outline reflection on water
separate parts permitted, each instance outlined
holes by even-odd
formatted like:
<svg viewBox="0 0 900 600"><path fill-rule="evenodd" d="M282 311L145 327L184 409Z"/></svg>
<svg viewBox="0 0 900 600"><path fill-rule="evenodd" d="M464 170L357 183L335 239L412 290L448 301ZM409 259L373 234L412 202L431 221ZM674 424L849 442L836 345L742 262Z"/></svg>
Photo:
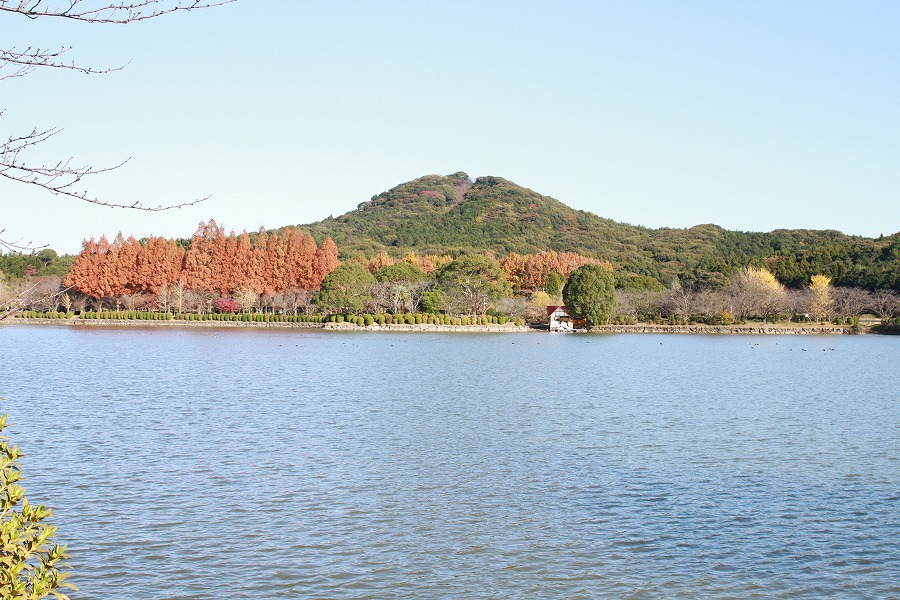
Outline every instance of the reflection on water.
<svg viewBox="0 0 900 600"><path fill-rule="evenodd" d="M745 337L513 334L389 334L287 331L84 330L18 326L0 328L0 386L16 443L25 448L28 497L54 507L61 542L70 544L79 591L72 598L429 597L743 597L754 593L795 597L900 595L900 410L896 388L897 339L871 337Z"/></svg>

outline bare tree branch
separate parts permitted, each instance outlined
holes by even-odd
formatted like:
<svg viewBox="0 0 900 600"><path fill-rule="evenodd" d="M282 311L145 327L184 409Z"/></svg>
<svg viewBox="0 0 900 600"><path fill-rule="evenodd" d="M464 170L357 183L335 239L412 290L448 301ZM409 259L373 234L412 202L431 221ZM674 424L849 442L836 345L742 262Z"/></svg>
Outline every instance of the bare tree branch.
<svg viewBox="0 0 900 600"><path fill-rule="evenodd" d="M32 253L36 251L47 247L47 245L40 246L36 246L31 242L23 243L22 238L20 238L14 241L5 240L1 237L0 238L0 249L4 249L9 252L19 254L27 252ZM0 229L0 236L4 234L6 230L4 229Z"/></svg>
<svg viewBox="0 0 900 600"><path fill-rule="evenodd" d="M132 2L112 3L100 3L90 0L0 0L0 11L20 14L30 18L53 17L91 23L124 24L146 20L178 11L188 11L227 4L236 0L216 0L212 1L194 0L179 2L172 4L166 0L144 0Z"/></svg>
<svg viewBox="0 0 900 600"><path fill-rule="evenodd" d="M147 211L158 211L195 205L206 200L209 196L203 198L172 205L144 206L140 202L126 203L116 203L104 201L89 195L86 190L81 190L76 187L84 178L117 169L126 163L128 159L114 166L98 168L90 166L73 166L71 157L54 165L30 166L22 161L21 156L28 149L49 139L59 133L60 129L51 129L40 131L36 129L28 134L16 137L11 137L0 145L0 176L15 181L40 187L54 194L66 196L97 205L113 208L126 208Z"/></svg>
<svg viewBox="0 0 900 600"><path fill-rule="evenodd" d="M41 282L36 282L26 290L20 294L6 307L0 306L0 321L13 317L24 310L28 305L38 301L46 301L61 297L61 296L74 288L74 286L69 286L52 294L36 298L33 297L35 290L39 287Z"/></svg>
<svg viewBox="0 0 900 600"><path fill-rule="evenodd" d="M86 74L103 74L123 69L127 64L122 66L102 69L78 66L74 62L64 62L62 58L64 54L71 50L71 47L62 47L57 50L48 50L30 46L20 51L15 48L7 50L0 50L0 81L24 76L40 67L65 69ZM9 72L3 72L3 68L11 68Z"/></svg>
<svg viewBox="0 0 900 600"><path fill-rule="evenodd" d="M158 211L195 205L208 199L207 197L171 205L144 206L139 202L108 202L91 195L78 185L89 176L104 173L122 166L128 159L112 167L74 166L70 158L52 165L28 163L23 156L30 148L48 140L59 132L58 127L41 130L35 129L26 135L12 136L0 144L0 177L38 187L57 195L65 196L101 206L149 211ZM0 12L18 14L33 19L54 17L89 23L123 24L150 19L174 12L201 9L230 3L236 0L140 0L129 2L110 2L106 0L0 0ZM61 46L58 50L29 46L21 50L14 47L0 51L0 81L24 76L41 67L67 70L88 74L101 74L119 70L126 66L107 68L85 67L64 59L71 47ZM21 239L14 241L0 239L0 249L16 252L34 250L32 243L22 244ZM5 112L0 108L0 117Z"/></svg>

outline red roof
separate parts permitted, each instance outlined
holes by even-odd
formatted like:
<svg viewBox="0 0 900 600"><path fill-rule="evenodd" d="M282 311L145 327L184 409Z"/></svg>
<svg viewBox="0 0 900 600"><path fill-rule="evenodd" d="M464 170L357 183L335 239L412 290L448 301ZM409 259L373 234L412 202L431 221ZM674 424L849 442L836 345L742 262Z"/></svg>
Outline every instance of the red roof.
<svg viewBox="0 0 900 600"><path fill-rule="evenodd" d="M566 316L571 316L568 312L565 306L548 306L546 307L547 315L548 317L554 313L557 309L562 309Z"/></svg>

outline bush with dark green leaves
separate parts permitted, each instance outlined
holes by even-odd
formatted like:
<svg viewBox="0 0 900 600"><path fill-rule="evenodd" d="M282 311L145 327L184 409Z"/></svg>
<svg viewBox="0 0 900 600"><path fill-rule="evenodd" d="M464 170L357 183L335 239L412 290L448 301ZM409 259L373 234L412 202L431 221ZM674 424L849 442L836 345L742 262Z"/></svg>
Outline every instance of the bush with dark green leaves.
<svg viewBox="0 0 900 600"><path fill-rule="evenodd" d="M348 313L360 313L372 300L370 292L371 286L375 283L375 279L367 269L358 263L346 263L337 267L323 279L320 289L315 296L315 303L323 309L335 312Z"/></svg>
<svg viewBox="0 0 900 600"><path fill-rule="evenodd" d="M69 567L65 562L69 557L65 547L54 543L56 527L46 521L54 514L43 505L32 505L27 499L25 489L18 483L21 479L21 469L19 461L24 455L19 448L10 444L8 438L1 434L7 424L7 414L0 416L0 598L14 600L36 600L51 597L61 600L68 600L65 589L78 590L75 586L65 581L71 575L65 570Z"/></svg>
<svg viewBox="0 0 900 600"><path fill-rule="evenodd" d="M575 317L585 319L590 326L608 323L615 314L616 305L615 290L615 279L611 272L599 265L585 265L572 272L563 290L563 300L570 314Z"/></svg>
<svg viewBox="0 0 900 600"><path fill-rule="evenodd" d="M422 270L417 267L405 262L398 262L396 264L384 267L374 272L375 280L379 282L396 282L401 281L418 282L427 279L427 275Z"/></svg>
<svg viewBox="0 0 900 600"><path fill-rule="evenodd" d="M441 313L446 311L448 303L447 295L442 290L431 290L423 294L421 302L421 307L423 311L431 313Z"/></svg>

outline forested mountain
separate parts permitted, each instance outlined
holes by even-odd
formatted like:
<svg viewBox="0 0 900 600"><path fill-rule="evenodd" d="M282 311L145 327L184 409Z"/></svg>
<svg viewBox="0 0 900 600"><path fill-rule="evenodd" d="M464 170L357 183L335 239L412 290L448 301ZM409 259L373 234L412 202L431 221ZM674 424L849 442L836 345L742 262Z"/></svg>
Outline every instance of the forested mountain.
<svg viewBox="0 0 900 600"><path fill-rule="evenodd" d="M331 235L345 259L360 254L370 257L384 250L397 258L410 251L422 254L458 254L476 251L492 251L499 257L511 252L523 254L549 250L573 252L611 262L615 269L651 276L668 285L677 275L683 282L705 287L723 286L731 272L748 265L765 266L787 285L803 287L814 273L830 275L836 285L900 289L900 233L878 239L850 236L834 230L778 230L767 233L729 231L715 225L700 225L686 229L653 229L616 222L569 206L497 176L480 177L473 182L465 172L445 176L429 175L397 186L360 204L356 210L301 227L320 239Z"/></svg>
<svg viewBox="0 0 900 600"><path fill-rule="evenodd" d="M653 229L616 222L570 206L499 177L481 177L473 181L462 171L449 176L429 175L397 186L360 204L357 209L338 217L300 226L321 243L329 235L336 244L342 260L359 259L364 263L384 252L397 260L412 251L423 268L447 263L452 256L489 251L499 260L510 254L537 255L546 251L572 253L610 263L615 272L648 276L668 285L677 277L684 284L701 290L725 286L731 274L747 266L764 267L789 287L805 287L815 273L830 276L835 286L900 289L900 233L876 239L848 235L832 230L776 230L768 233L731 231L709 224L683 229ZM0 255L0 278L18 278L24 275L65 275L75 257L59 257L47 248L36 255ZM184 253L193 245L194 238L174 241ZM276 230L283 241L293 233L290 227ZM249 242L255 246L259 233L249 233Z"/></svg>

